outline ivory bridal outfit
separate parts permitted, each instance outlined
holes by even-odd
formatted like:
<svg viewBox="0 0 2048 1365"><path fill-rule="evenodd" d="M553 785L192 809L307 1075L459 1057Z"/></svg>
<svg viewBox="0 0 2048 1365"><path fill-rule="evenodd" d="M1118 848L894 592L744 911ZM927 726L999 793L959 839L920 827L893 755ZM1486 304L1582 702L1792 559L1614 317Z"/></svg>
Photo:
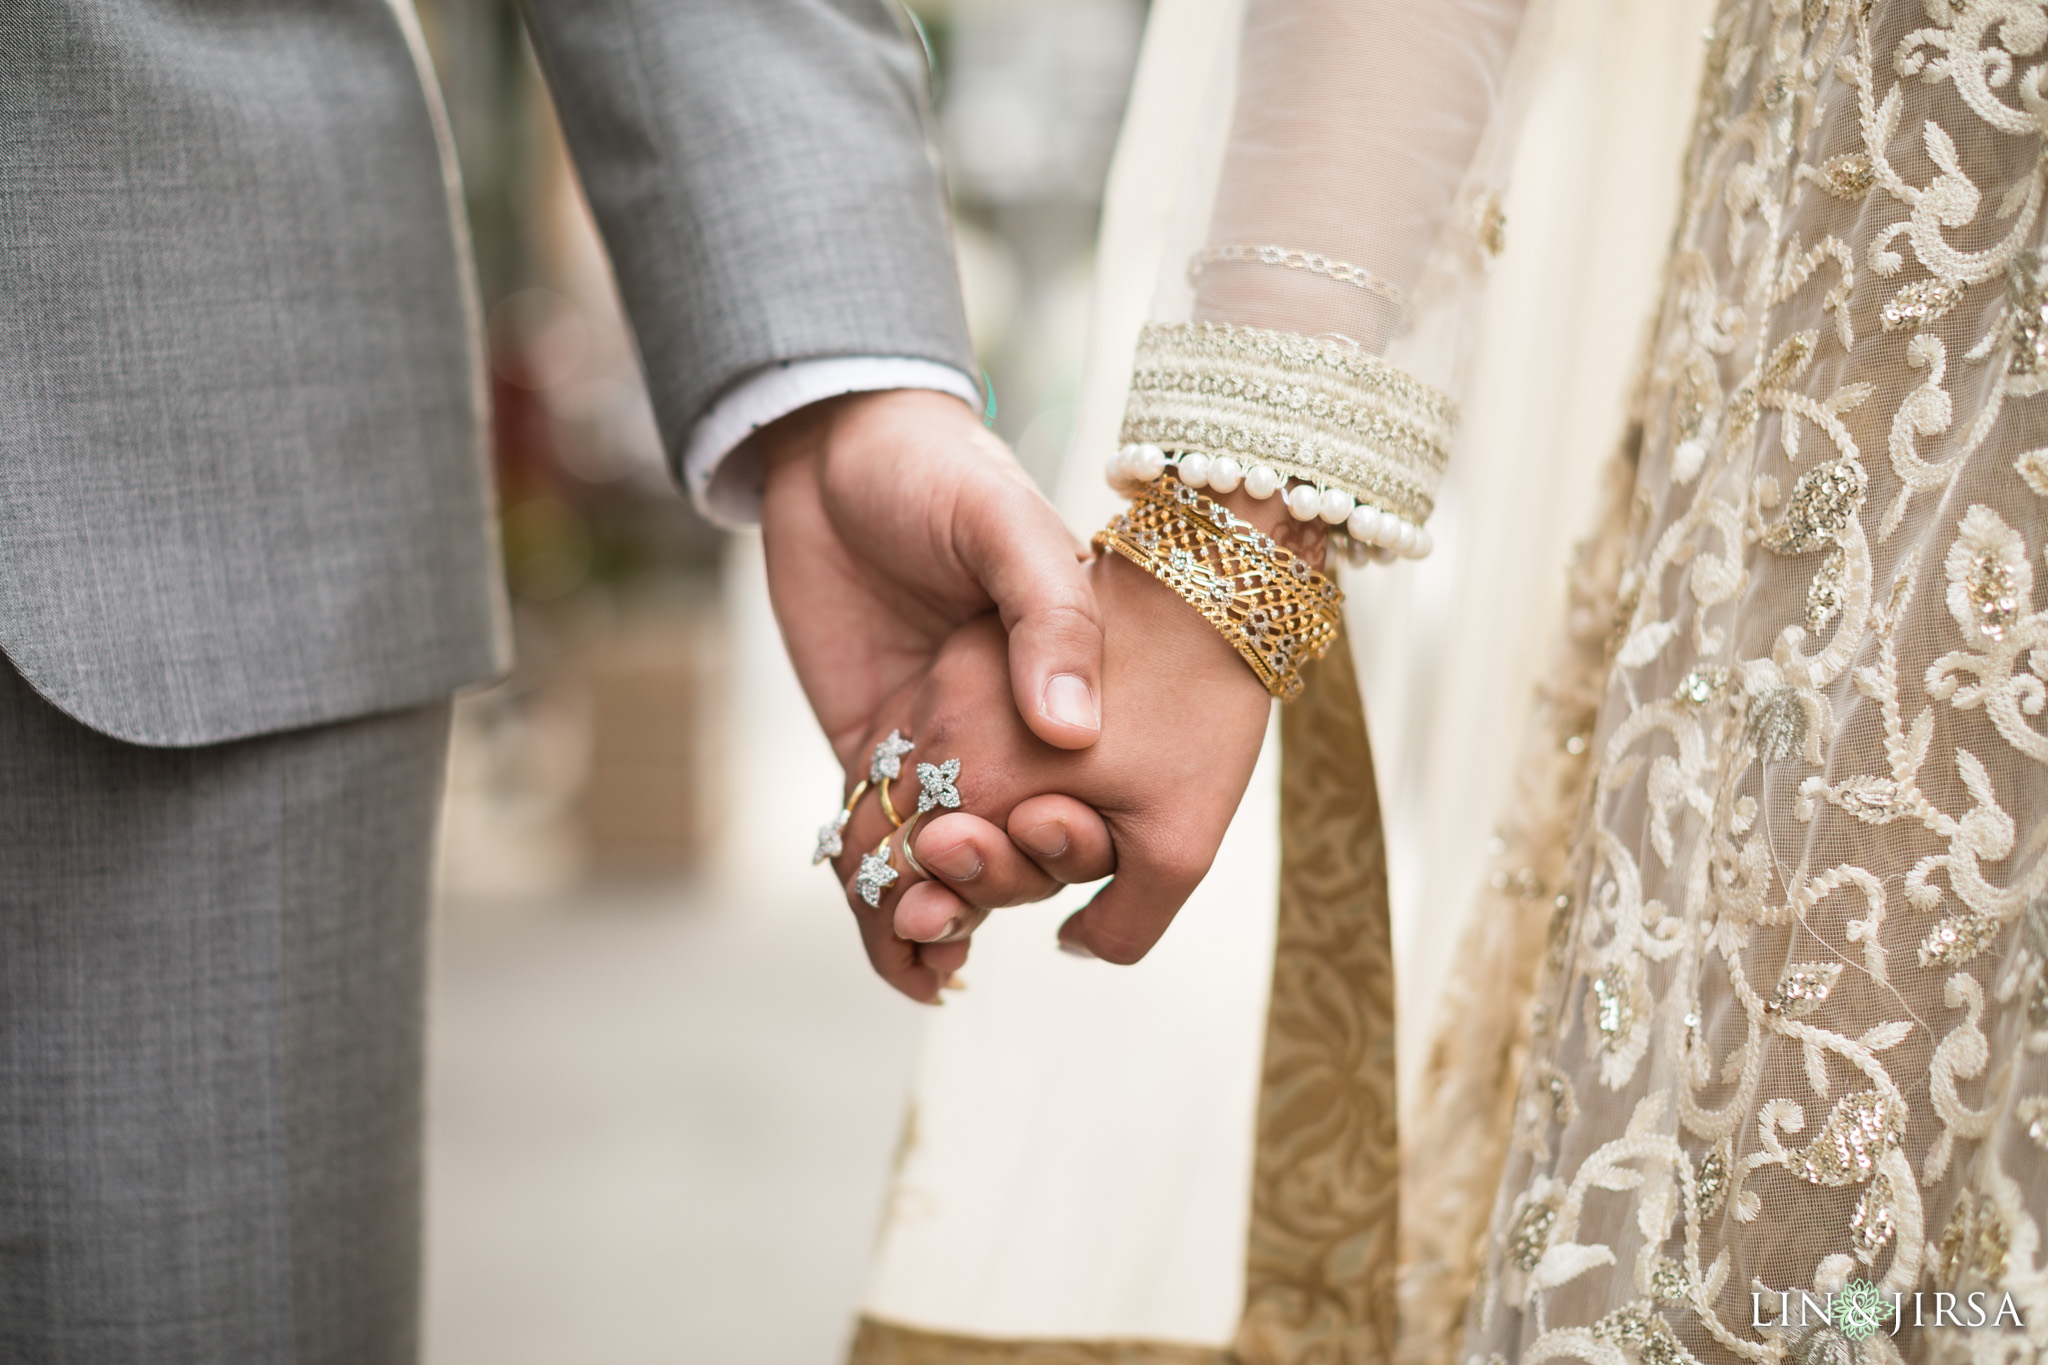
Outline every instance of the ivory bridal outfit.
<svg viewBox="0 0 2048 1365"><path fill-rule="evenodd" d="M1570 0L1528 15L1512 0L1411 5L1255 0L1205 29L1165 3L1153 19L1180 109L1225 108L1212 150L1194 127L1171 213L1141 191L1105 224L1105 252L1150 235L1166 265L1123 404L1127 437L1307 450L1361 450L1370 474L1431 455L1313 398L1337 370L1398 378L1357 382L1348 412L1368 411L1374 382L1421 384L1465 405L1438 521L1450 569L1354 572L1352 645L1384 757L1377 795L1351 655L1334 651L1281 720L1278 850L1260 836L1275 783L1259 780L1212 877L1152 961L1128 973L1046 961L1044 932L977 952L975 987L934 1028L855 1357L862 1362L1764 1362L2035 1359L2048 1342L2041 1226L2048 1190L2048 622L2034 591L2048 545L2047 10L2036 0L1730 0L1712 14ZM1583 532L1546 665L1530 670L1520 630L1550 544L1515 521ZM1285 266L1232 262L1180 283L1191 249L1261 245L1316 252L1371 273L1391 294ZM1447 816L1402 834L1406 808L1435 801L1444 779L1465 783ZM1145 137L1160 76L1149 51L1129 137ZM1538 700L1512 766L1493 726ZM1487 879L1459 927L1457 876ZM1608 149L1573 162L1560 135ZM1220 50L1216 81L1189 68Z"/></svg>

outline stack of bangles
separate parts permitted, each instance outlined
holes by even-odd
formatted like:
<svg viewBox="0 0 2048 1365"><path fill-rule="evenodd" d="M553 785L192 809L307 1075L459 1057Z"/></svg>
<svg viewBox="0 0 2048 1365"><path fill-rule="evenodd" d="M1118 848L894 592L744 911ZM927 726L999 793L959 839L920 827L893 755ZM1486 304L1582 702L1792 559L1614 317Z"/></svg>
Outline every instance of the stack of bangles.
<svg viewBox="0 0 2048 1365"><path fill-rule="evenodd" d="M1326 528L1327 561L1419 559L1433 548L1422 522L1430 516L1455 434L1458 410L1450 396L1343 337L1298 334L1212 321L1145 325L1137 342L1118 451L1108 464L1109 483L1134 501L1093 542L1141 566L1194 606L1232 643L1272 694L1286 701L1301 692L1303 667L1323 654L1338 636L1342 595L1334 583L1222 506L1219 499L1242 488L1252 500L1279 499L1295 522ZM1228 261L1304 270L1378 293L1400 307L1404 297L1381 277L1314 251L1223 245L1199 253L1194 269Z"/></svg>
<svg viewBox="0 0 2048 1365"><path fill-rule="evenodd" d="M900 846L905 862L924 879L933 880L918 863L910 842L919 821L934 809L958 809L963 802L957 785L962 763L956 757L937 764L919 762L915 769L919 784L917 803L907 822L897 809L891 795L891 783L902 776L903 759L917 747L894 729L874 749L867 777L856 784L832 819L819 828L812 863L816 866L840 855L844 850L843 834L859 802L870 789L875 791L882 811L892 827L873 851L863 854L854 882L856 892L869 907L878 907L882 892L901 877L891 858L896 830L904 831Z"/></svg>
<svg viewBox="0 0 2048 1365"><path fill-rule="evenodd" d="M1177 476L1162 475L1138 484L1131 506L1092 538L1096 550L1111 550L1154 576L1190 604L1233 645L1272 695L1286 702L1299 694L1303 686L1302 666L1322 656L1339 636L1343 596L1334 581Z"/></svg>

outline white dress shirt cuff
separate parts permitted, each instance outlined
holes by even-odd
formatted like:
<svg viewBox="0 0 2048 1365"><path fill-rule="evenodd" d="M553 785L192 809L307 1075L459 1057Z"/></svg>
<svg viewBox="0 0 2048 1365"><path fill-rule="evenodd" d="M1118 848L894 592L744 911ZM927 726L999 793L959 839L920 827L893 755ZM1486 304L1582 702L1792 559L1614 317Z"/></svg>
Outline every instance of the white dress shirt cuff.
<svg viewBox="0 0 2048 1365"><path fill-rule="evenodd" d="M684 482L695 505L711 522L728 528L753 524L760 519L763 481L758 453L745 444L753 432L811 403L847 393L919 388L953 394L979 411L983 400L975 382L953 366L918 358L857 356L788 361L759 369L726 392L698 419L690 433L683 460Z"/></svg>

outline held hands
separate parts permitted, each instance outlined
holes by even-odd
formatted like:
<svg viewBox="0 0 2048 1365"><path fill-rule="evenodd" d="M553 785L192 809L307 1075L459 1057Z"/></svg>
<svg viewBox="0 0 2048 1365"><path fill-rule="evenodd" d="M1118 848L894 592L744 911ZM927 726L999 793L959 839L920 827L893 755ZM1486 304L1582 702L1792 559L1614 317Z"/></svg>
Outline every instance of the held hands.
<svg viewBox="0 0 2048 1365"><path fill-rule="evenodd" d="M987 615L965 625L946 642L930 669L882 706L866 739L871 746L895 730L918 741L890 795L910 837L914 860L901 855L904 830L893 830L876 795L856 803L835 868L845 879L871 962L879 974L913 998L930 1001L967 956L968 937L990 910L1049 896L1060 884L1115 878L1059 931L1063 944L1115 963L1135 962L1150 949L1207 870L1256 762L1271 701L1230 645L1163 586L1121 559L1106 556L1088 567L1106 627L1103 738L1088 750L1062 751L1038 740L1004 701L1005 639L1000 623ZM935 765L957 758L960 811L936 809L914 820L918 761ZM869 907L852 885L863 858L889 837L898 876Z"/></svg>
<svg viewBox="0 0 2048 1365"><path fill-rule="evenodd" d="M969 936L991 909L1047 897L1063 883L1116 878L1060 930L1063 945L1115 962L1135 962L1153 945L1209 866L1258 756L1271 699L1228 642L1165 586L1115 555L1084 563L1082 551L1012 457L963 404L942 395L905 392L850 397L811 406L756 436L768 462L764 522L770 593L801 682L856 791L876 746L894 730L917 741L888 790L904 829L894 827L877 792L856 800L835 861L876 972L910 997L929 1002L966 958ZM918 816L919 766L958 759L957 810L940 803ZM874 857L876 904L866 904L855 879L887 835L887 863ZM1243 499L1241 515L1275 511Z"/></svg>

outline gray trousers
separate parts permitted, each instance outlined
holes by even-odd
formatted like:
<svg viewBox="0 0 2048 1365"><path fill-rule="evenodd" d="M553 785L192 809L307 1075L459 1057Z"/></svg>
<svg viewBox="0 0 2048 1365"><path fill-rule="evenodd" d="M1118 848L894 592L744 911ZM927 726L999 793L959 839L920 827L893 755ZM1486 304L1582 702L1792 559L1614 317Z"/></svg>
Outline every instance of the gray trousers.
<svg viewBox="0 0 2048 1365"><path fill-rule="evenodd" d="M449 721L448 703L211 747L153 750L110 740L55 711L0 658L0 1362L165 1365L396 1365L417 1355L422 1045L426 910Z"/></svg>

